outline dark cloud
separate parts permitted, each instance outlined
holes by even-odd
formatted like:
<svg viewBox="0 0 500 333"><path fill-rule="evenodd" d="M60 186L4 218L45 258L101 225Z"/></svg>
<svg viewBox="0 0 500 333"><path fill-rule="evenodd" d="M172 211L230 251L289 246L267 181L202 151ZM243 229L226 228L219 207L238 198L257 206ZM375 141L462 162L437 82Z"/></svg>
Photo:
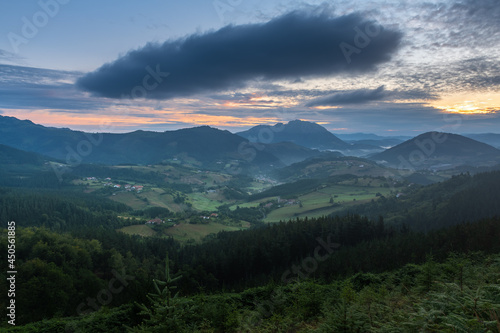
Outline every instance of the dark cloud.
<svg viewBox="0 0 500 333"><path fill-rule="evenodd" d="M347 91L337 91L332 94L314 99L306 103L305 106L309 107L320 106L337 106L353 104L364 104L375 101L413 100L434 100L438 98L438 95L425 91L417 89L405 90L386 90L383 85L375 89L363 89Z"/></svg>
<svg viewBox="0 0 500 333"><path fill-rule="evenodd" d="M282 79L293 80L297 78L322 77L349 72L368 72L376 69L377 65L388 61L399 46L402 35L398 31L382 28L366 20L359 13L338 17L332 17L325 12L319 14L302 11L294 11L265 23L234 26L227 26L219 30L202 34L195 34L185 38L166 42L162 44L149 44L97 69L78 80L78 85L83 89L105 97L119 98L128 95L157 99L167 99L182 96L189 96L197 93L241 88L253 80L269 81ZM160 78L161 84L150 90L156 83L152 77L145 78L151 70L170 74ZM353 48L348 48L349 60L345 56L347 44ZM344 44L344 52L339 46Z"/></svg>
<svg viewBox="0 0 500 333"><path fill-rule="evenodd" d="M352 91L336 93L332 95L327 96L318 98L306 103L305 106L311 107L318 106L333 106L351 104L361 104L373 101L381 100L385 98L387 94L384 89L384 85L372 90L366 89L361 89Z"/></svg>

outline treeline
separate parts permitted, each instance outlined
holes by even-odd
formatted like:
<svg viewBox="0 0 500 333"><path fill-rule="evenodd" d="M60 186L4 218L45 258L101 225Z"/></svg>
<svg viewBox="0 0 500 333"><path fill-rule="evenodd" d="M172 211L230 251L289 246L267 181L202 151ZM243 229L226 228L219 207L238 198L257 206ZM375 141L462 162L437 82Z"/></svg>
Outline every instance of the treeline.
<svg viewBox="0 0 500 333"><path fill-rule="evenodd" d="M82 237L76 237L66 233L56 233L43 228L23 228L18 224L16 231L16 269L19 273L16 277L16 302L18 311L17 323L21 324L56 317L70 316L94 311L103 306L115 307L133 301L145 301L147 293L152 290L152 279L161 277L164 257L169 250L173 252L176 247L172 240L151 239L144 245L138 237L132 237L110 230L100 228L93 230L89 228L89 234L79 233ZM8 291L6 261L1 261L0 288ZM0 245L3 249L7 248L6 230L2 230ZM5 292L0 298L0 303L4 313L8 302ZM111 288L109 282L114 281ZM110 288L113 293L109 294ZM163 252L160 257L159 252Z"/></svg>
<svg viewBox="0 0 500 333"><path fill-rule="evenodd" d="M175 287L184 277L171 269L166 271L157 283L158 289L152 292L149 299L136 305L130 304L111 309L103 308L92 314L83 316L48 320L10 329L11 332L91 332L95 333L148 332L308 332L421 332L500 332L500 255L486 255L480 252L460 253L451 252L444 260L439 261L429 254L422 264L407 264L397 269L378 274L358 273L323 284L311 279L285 284L269 283L262 287L250 288L238 293L201 294L189 296L176 293Z"/></svg>
<svg viewBox="0 0 500 333"><path fill-rule="evenodd" d="M185 296L232 291L243 291L251 287L269 284L280 285L299 280L310 279L323 283L329 283L333 280L344 279L359 273L381 273L401 267L409 263L423 264L430 253L438 263L445 260L450 252L465 253L480 251L487 253L500 253L500 219L487 219L474 223L460 225L423 234L386 227L382 220L373 221L354 215L344 217L291 221L242 232L223 232L199 245L180 247L178 243L171 239L133 237L103 228L90 228L74 231L73 235L56 233L45 229L19 227L17 231L17 264L18 276L16 301L23 313L19 318L19 324L48 318L75 315L79 309L93 310L87 298L96 299L101 290L105 290L117 272L132 277L120 293L112 294L112 303L101 302L112 307L132 302L146 302L146 294L154 290L152 283L153 279L161 279L164 273L164 262L167 252L171 260L172 272L180 272L183 276L176 284L180 293ZM7 269L2 261L1 268L4 276ZM6 247L6 237L2 237L1 246ZM1 276L2 289L8 281ZM5 295L2 296L2 306L6 303ZM38 304L48 304L42 308Z"/></svg>
<svg viewBox="0 0 500 333"><path fill-rule="evenodd" d="M70 190L26 189L0 188L0 220L5 221L9 221L13 220L23 226L43 226L53 230L67 231L85 228L93 228L98 227L103 228L112 229L122 226L125 222L117 217L118 213L127 212L131 210L128 206L111 200Z"/></svg>

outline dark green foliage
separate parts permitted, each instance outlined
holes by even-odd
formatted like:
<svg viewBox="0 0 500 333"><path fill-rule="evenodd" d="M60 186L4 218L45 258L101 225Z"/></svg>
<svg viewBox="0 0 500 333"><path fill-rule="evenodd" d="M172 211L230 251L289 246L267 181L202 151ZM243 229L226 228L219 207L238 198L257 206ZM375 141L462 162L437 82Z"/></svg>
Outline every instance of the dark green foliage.
<svg viewBox="0 0 500 333"><path fill-rule="evenodd" d="M172 215L171 214L171 213L167 208L159 207L149 207L142 210L132 212L131 214L135 216L142 216L148 218L164 217Z"/></svg>
<svg viewBox="0 0 500 333"><path fill-rule="evenodd" d="M43 226L53 230L58 230L65 231L91 227L100 227L112 229L123 226L124 222L117 218L117 213L122 213L131 210L126 205L102 198L72 191L34 190L22 189L8 189L0 188L0 220L5 221L11 220L18 221L22 221L22 226ZM90 211L88 207L93 207Z"/></svg>
<svg viewBox="0 0 500 333"><path fill-rule="evenodd" d="M167 285L171 287L172 283L165 283L163 289L158 284L155 301L145 310L153 316L136 327L137 318L128 305L110 311L104 308L97 312L80 318L55 319L8 330L15 332L47 332L44 328L51 328L53 332L62 332L63 327L72 332L103 332L104 327L110 332L124 331L122 324L132 327L131 332L306 332L485 332L500 333L500 253L489 257L478 252L460 256L465 261L464 268L471 273L465 275L461 289L446 272L450 262L456 260L455 253L443 263L434 262L436 272L433 290L428 292L422 291L420 283L403 287L400 277L408 274L407 267L379 275L374 273L369 279L378 281L357 291L352 278L332 280L325 284L309 281L284 285L269 284L263 287L251 288L240 293L204 294L188 297L170 295L170 306L167 306L169 293L163 293ZM415 272L425 272L425 265L412 265ZM166 309L164 315L154 315L155 310Z"/></svg>
<svg viewBox="0 0 500 333"><path fill-rule="evenodd" d="M173 291L177 288L173 284L183 276L179 275L175 277L171 276L170 272L169 259L167 254L165 265L165 281L153 279L153 283L155 291L147 296L150 303L149 306L142 304L138 305L142 311L138 314L148 316L138 327L133 328L129 328L129 332L183 332L187 331L187 321L194 309L189 300L179 297L179 293Z"/></svg>
<svg viewBox="0 0 500 333"><path fill-rule="evenodd" d="M228 205L223 205L218 207L219 214L225 216L229 217L234 220L239 221L241 220L249 222L253 224L261 224L261 220L265 215L265 211L260 207L248 207L240 208L239 206L234 210L230 210Z"/></svg>

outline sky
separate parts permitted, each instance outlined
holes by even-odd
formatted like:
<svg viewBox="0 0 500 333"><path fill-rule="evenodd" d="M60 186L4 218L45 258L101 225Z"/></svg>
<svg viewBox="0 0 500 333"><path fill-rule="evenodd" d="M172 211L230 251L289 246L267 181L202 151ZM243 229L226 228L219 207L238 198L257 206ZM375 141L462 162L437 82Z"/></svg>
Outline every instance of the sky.
<svg viewBox="0 0 500 333"><path fill-rule="evenodd" d="M500 133L500 0L410 1L320 1L236 0L146 1L4 0L0 5L0 115L26 119L45 126L62 127L91 132L127 132L137 130L163 131L205 125L236 132L261 124L272 124L298 119L317 122L334 133L342 134L362 132L383 135L414 135L433 130L456 133Z"/></svg>

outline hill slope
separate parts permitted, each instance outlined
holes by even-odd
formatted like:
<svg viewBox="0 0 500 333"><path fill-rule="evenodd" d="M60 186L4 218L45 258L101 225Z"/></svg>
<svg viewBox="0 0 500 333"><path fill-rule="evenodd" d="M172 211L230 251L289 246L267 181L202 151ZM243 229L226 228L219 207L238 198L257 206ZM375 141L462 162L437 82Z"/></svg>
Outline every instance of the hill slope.
<svg viewBox="0 0 500 333"><path fill-rule="evenodd" d="M4 168L8 166L19 165L27 165L40 166L44 164L48 159L48 158L36 153L27 152L14 148L1 144L0 145L0 168Z"/></svg>
<svg viewBox="0 0 500 333"><path fill-rule="evenodd" d="M25 187L58 187L60 184L55 174L52 169L50 158L36 153L19 150L5 145L0 144L0 186Z"/></svg>
<svg viewBox="0 0 500 333"><path fill-rule="evenodd" d="M463 136L449 133L431 132L427 132L404 142L383 152L371 156L371 159L377 161L384 163L390 166L402 169L431 169L452 168L460 165L481 166L491 166L500 163L500 150L491 146Z"/></svg>

